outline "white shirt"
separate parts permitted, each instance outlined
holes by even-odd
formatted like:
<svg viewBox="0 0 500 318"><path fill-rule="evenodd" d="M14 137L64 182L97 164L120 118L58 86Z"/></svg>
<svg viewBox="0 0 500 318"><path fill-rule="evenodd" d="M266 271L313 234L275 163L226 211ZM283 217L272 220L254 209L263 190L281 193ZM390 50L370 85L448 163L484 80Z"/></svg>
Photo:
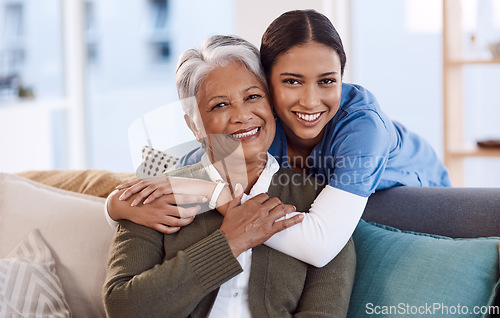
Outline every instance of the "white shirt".
<svg viewBox="0 0 500 318"><path fill-rule="evenodd" d="M220 286L216 299L213 305L209 316L210 318L231 317L251 318L248 297L248 287L251 268L252 248L238 255L237 259L244 272L237 275ZM257 195L268 191L272 177L279 169L279 165L275 158L268 154L268 159L265 168L254 185L251 189L249 195L243 194L241 201L243 203ZM219 173L211 163L205 153L202 157L201 162L212 181L222 180Z"/></svg>

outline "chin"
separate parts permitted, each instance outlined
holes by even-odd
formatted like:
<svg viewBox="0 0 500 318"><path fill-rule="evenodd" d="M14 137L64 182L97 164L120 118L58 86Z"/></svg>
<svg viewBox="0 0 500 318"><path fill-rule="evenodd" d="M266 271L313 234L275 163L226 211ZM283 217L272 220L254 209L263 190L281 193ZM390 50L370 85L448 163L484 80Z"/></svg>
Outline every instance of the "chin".
<svg viewBox="0 0 500 318"><path fill-rule="evenodd" d="M300 131L294 132L297 137L304 140L314 139L318 137L320 135L321 131L304 131L302 128Z"/></svg>
<svg viewBox="0 0 500 318"><path fill-rule="evenodd" d="M267 160L267 152L268 148L264 149L260 148L256 149L252 147L246 148L244 147L243 149L245 161L249 162L252 161L259 160L263 161Z"/></svg>

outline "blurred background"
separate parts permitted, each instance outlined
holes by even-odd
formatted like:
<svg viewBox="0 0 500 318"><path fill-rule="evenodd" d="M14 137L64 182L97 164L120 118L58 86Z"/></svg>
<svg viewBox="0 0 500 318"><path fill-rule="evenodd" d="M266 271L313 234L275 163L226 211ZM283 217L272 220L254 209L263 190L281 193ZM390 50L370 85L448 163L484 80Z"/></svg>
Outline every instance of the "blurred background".
<svg viewBox="0 0 500 318"><path fill-rule="evenodd" d="M283 12L293 9L313 8L329 16L341 35L348 55L345 81L363 85L375 94L385 112L428 140L441 158L453 167L452 177L457 186L500 186L500 149L476 150L476 141L488 139L500 139L500 60L492 52L492 43L500 40L500 0L452 0L458 8L443 10L443 0L275 0L271 1L201 0L130 0L125 2L117 0L0 0L0 172L16 172L29 170L97 168L118 171L133 171L128 132L132 124L143 115L161 107L172 108L172 118L166 118L167 139L172 146L181 141L192 139L180 116L175 85L175 68L178 56L186 49L199 46L206 37L213 34L237 34L259 46L261 36L269 23ZM445 84L451 79L459 80L452 93L456 98L446 98ZM457 30L443 34L446 16L457 23ZM459 142L473 150L455 151L451 141L460 134ZM444 49L449 37L461 43Z"/></svg>

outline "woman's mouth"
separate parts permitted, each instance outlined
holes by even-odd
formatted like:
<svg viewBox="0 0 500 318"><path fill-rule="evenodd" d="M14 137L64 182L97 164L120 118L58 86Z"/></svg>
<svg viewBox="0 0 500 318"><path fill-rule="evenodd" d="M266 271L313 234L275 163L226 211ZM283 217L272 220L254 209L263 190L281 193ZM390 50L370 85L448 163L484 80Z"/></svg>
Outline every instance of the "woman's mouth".
<svg viewBox="0 0 500 318"><path fill-rule="evenodd" d="M242 140L246 140L251 139L256 136L259 131L260 131L260 127L256 127L249 130L244 130L236 132L230 135L232 138Z"/></svg>
<svg viewBox="0 0 500 318"><path fill-rule="evenodd" d="M298 121L307 126L313 126L317 124L321 119L323 112L312 113L308 113L294 112Z"/></svg>

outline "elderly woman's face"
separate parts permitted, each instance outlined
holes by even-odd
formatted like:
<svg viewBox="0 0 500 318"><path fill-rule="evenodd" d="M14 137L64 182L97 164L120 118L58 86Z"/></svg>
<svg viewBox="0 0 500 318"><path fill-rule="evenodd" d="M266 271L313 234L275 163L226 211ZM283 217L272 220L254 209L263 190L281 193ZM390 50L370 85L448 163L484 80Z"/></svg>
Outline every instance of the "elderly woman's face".
<svg viewBox="0 0 500 318"><path fill-rule="evenodd" d="M245 160L268 158L261 155L267 152L273 140L275 132L275 124L265 85L250 71L240 63L232 62L226 66L217 68L209 72L204 78L197 95L197 99L200 116L210 147L217 157L229 155L235 148L234 144L241 143L244 154Z"/></svg>

